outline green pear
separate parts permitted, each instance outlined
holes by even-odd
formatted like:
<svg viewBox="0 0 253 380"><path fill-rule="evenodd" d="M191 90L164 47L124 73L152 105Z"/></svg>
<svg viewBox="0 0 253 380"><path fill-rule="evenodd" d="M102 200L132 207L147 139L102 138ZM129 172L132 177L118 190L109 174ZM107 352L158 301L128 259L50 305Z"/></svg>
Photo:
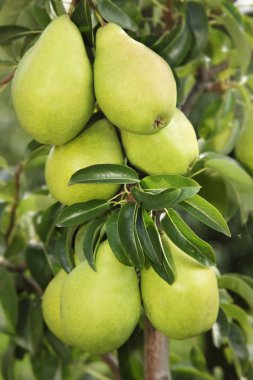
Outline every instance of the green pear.
<svg viewBox="0 0 253 380"><path fill-rule="evenodd" d="M164 129L153 135L140 135L125 131L121 132L122 141L127 157L132 164L143 171L149 174L185 174L189 168L196 160L199 154L198 145L194 129L190 122L182 112L178 109L176 109L172 119L168 125Z"/></svg>
<svg viewBox="0 0 253 380"><path fill-rule="evenodd" d="M116 259L111 250L108 241L105 241L99 245L96 261L96 272L91 268L86 260L77 266L68 276L64 282L61 295L61 316L64 330L68 338L72 345L79 347L91 353L101 354L113 351L122 345L129 337L133 331L139 319L141 310L140 294L138 286L138 279L134 268L123 265Z"/></svg>
<svg viewBox="0 0 253 380"><path fill-rule="evenodd" d="M95 93L99 106L108 119L119 128L127 130L131 132L142 134L152 134L166 126L172 117L176 104L177 93L175 79L169 66L161 57L144 45L134 40L118 26L112 23L108 23L98 29L96 36L96 55L94 67L94 75Z"/></svg>
<svg viewBox="0 0 253 380"><path fill-rule="evenodd" d="M239 161L244 165L251 175L253 175L253 148L252 144L253 138L253 107L251 107L251 108L246 116L244 124L236 144L235 151L235 155L237 160Z"/></svg>
<svg viewBox="0 0 253 380"><path fill-rule="evenodd" d="M114 127L106 120L103 119L96 122L88 128L81 134L71 141L64 145L52 147L46 162L45 175L47 185L50 192L56 199L64 204L69 205L76 203L88 201L94 199L102 199L107 200L117 192L119 185L111 184L80 184L68 185L71 177L78 170L92 165L109 163L112 164L123 164L123 155L118 137Z"/></svg>
<svg viewBox="0 0 253 380"><path fill-rule="evenodd" d="M233 150L238 135L239 127L238 123L233 123L235 124L229 125L219 133L209 138L210 139L205 139L201 138L198 140L200 152L205 152L210 151L218 153L222 153L228 155Z"/></svg>
<svg viewBox="0 0 253 380"><path fill-rule="evenodd" d="M141 275L141 289L145 312L148 318L154 326L165 335L173 339L186 339L197 335L210 329L215 322L217 317L219 305L219 296L216 276L213 268L203 266L187 255L177 247L164 235L161 239L170 251L176 274L176 279L171 286L161 278L151 267L143 269Z"/></svg>
<svg viewBox="0 0 253 380"><path fill-rule="evenodd" d="M69 343L62 325L60 314L60 303L62 287L64 281L67 277L67 274L62 268L57 274L50 282L47 287L44 293L42 300L42 307L43 317L49 329L61 340L66 343Z"/></svg>
<svg viewBox="0 0 253 380"><path fill-rule="evenodd" d="M29 49L20 62L12 83L12 95L14 107L21 126L29 134L36 140L44 144L63 144L75 137L81 131L93 112L94 100L92 70L81 35L78 29L68 16L64 15L57 18L49 24L33 47Z"/></svg>

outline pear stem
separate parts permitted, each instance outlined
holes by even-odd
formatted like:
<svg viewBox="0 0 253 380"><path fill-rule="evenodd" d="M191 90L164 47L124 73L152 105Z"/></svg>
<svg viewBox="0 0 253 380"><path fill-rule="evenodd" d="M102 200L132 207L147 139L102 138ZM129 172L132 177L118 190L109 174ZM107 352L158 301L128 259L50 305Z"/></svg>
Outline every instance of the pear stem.
<svg viewBox="0 0 253 380"><path fill-rule="evenodd" d="M68 15L71 17L74 12L75 8L77 4L78 0L72 0L68 11Z"/></svg>
<svg viewBox="0 0 253 380"><path fill-rule="evenodd" d="M93 0L88 0L88 2L95 15L95 16L100 24L101 26L105 26L106 24L106 23L103 18L99 12L97 8L97 6L94 2Z"/></svg>
<svg viewBox="0 0 253 380"><path fill-rule="evenodd" d="M151 324L146 317L144 324L144 342L145 374L145 380L171 380L171 376L169 368L168 338L154 328L152 324Z"/></svg>

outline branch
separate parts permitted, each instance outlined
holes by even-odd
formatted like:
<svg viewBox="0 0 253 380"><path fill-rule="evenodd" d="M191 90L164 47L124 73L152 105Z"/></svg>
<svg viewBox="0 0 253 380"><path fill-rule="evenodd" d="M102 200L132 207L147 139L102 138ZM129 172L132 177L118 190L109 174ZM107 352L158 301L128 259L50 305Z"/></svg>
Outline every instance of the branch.
<svg viewBox="0 0 253 380"><path fill-rule="evenodd" d="M106 355L102 355L102 359L108 366L112 372L115 380L122 380L122 379L117 362L115 358L112 355L108 354L104 354Z"/></svg>
<svg viewBox="0 0 253 380"><path fill-rule="evenodd" d="M0 86L3 86L7 84L11 81L14 76L16 70L15 70L0 82Z"/></svg>

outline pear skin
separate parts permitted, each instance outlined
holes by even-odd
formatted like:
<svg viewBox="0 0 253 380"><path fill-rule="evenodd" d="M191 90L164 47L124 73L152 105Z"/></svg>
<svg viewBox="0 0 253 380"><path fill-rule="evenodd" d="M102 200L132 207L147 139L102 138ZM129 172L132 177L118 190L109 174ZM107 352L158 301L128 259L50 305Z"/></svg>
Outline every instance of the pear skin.
<svg viewBox="0 0 253 380"><path fill-rule="evenodd" d="M153 325L162 333L172 339L178 339L178 340L190 338L209 330L215 322L217 317L219 305L219 296L216 276L213 268L205 267L187 255L177 247L163 234L162 241L170 250L176 274L176 279L171 286L161 278L151 267L143 269L141 275L141 289L143 302L146 315Z"/></svg>
<svg viewBox="0 0 253 380"><path fill-rule="evenodd" d="M160 56L144 45L134 40L118 26L112 23L108 23L98 29L96 36L96 55L94 67L94 75L95 93L99 106L108 119L118 128L141 134L153 134L166 126L172 117L176 105L177 93L175 79L169 66Z"/></svg>
<svg viewBox="0 0 253 380"><path fill-rule="evenodd" d="M110 164L123 164L123 155L118 137L114 127L106 120L103 119L96 122L79 135L74 139L66 144L59 146L52 147L46 162L45 175L47 185L50 192L57 200L64 204L69 205L76 203L88 201L94 199L102 199L107 200L117 192L119 185L111 184L80 184L68 185L71 177L77 170L93 165L109 163Z"/></svg>
<svg viewBox="0 0 253 380"><path fill-rule="evenodd" d="M61 297L61 316L64 330L72 345L79 347L90 353L102 354L113 351L122 345L129 337L133 331L140 317L141 308L140 295L137 276L134 268L123 265L116 259L111 250L108 241L104 241L99 247L96 260L96 272L91 268L86 260L77 266L68 276L64 282Z"/></svg>
<svg viewBox="0 0 253 380"><path fill-rule="evenodd" d="M19 121L22 128L37 141L44 144L63 144L74 138L82 129L92 114L94 105L93 77L91 67L80 32L68 16L64 15L57 18L49 24L33 47L29 49L20 62L12 83L12 97L15 110Z"/></svg>
<svg viewBox="0 0 253 380"><path fill-rule="evenodd" d="M179 109L176 109L171 121L164 129L153 135L141 135L132 133L125 131L121 131L122 142L127 157L132 164L144 172L151 175L156 174L186 174L189 168L197 159L199 154L198 145L194 129L190 122Z"/></svg>
<svg viewBox="0 0 253 380"><path fill-rule="evenodd" d="M235 153L236 159L242 163L253 177L253 147L252 143L253 139L253 105L246 116L244 124L237 141L235 149Z"/></svg>

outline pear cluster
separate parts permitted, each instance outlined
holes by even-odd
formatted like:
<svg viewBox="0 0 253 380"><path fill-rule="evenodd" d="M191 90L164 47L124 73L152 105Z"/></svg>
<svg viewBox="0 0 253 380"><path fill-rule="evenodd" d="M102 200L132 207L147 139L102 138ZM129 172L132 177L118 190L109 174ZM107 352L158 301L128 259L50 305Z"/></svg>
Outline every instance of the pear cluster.
<svg viewBox="0 0 253 380"><path fill-rule="evenodd" d="M199 151L194 128L184 114L176 108L177 92L175 79L169 65L159 56L147 47L133 39L117 25L109 23L99 28L96 34L96 55L93 69L89 60L80 32L68 16L61 16L50 23L33 47L27 52L20 62L12 84L13 102L21 127L38 142L52 145L45 167L46 182L51 195L63 204L70 205L95 199L107 200L119 191L118 184L76 184L69 186L70 177L79 169L98 164L123 164L125 155L133 166L148 174L185 174L198 157ZM141 291L135 269L122 264L114 256L107 240L99 245L96 260L96 271L92 270L87 261L77 260L77 266L68 274L62 269L49 284L43 297L42 305L44 318L51 331L64 342L92 353L101 354L115 350L127 340L138 323L141 313L141 296L146 315L158 330L172 338L183 339L200 333L209 329L215 321L218 308L218 294L216 278L213 270L202 266L186 255L170 242L167 237L163 237L163 244L169 244L177 280L170 286L156 274L150 266L141 271ZM97 105L103 114L102 118L91 118ZM77 234L81 242L85 230L84 225Z"/></svg>

